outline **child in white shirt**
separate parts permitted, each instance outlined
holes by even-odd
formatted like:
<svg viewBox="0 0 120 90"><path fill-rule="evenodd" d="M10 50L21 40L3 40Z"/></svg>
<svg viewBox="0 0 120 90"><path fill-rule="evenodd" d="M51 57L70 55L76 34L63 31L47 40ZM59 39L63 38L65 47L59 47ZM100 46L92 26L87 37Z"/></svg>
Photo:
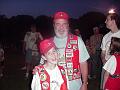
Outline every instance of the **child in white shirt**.
<svg viewBox="0 0 120 90"><path fill-rule="evenodd" d="M58 66L57 67L57 62L59 58L59 56L56 50L55 45L51 40L47 39L45 40L44 40L40 43L39 48L41 53L42 53L44 60L46 60L45 64L44 65L40 65L36 66L34 70L34 74L31 86L32 90L68 90L67 87L67 81L65 71L63 68L64 67Z"/></svg>
<svg viewBox="0 0 120 90"><path fill-rule="evenodd" d="M103 67L105 70L104 78L103 87L104 90L120 90L120 84L119 86L120 82L120 38L112 37L111 41L110 50L110 54L112 55L108 61L107 61Z"/></svg>

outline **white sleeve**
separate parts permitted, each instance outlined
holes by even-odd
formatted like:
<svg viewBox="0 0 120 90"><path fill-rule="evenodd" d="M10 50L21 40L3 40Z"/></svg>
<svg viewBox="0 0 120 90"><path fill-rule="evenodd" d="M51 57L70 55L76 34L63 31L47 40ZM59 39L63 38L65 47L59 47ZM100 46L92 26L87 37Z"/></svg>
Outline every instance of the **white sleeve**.
<svg viewBox="0 0 120 90"><path fill-rule="evenodd" d="M105 38L103 37L101 45L101 50L105 50L106 49L105 44Z"/></svg>
<svg viewBox="0 0 120 90"><path fill-rule="evenodd" d="M104 69L112 75L113 75L116 69L116 63L117 65L116 59L114 55L112 55L108 61L107 61L103 67L103 69Z"/></svg>
<svg viewBox="0 0 120 90"><path fill-rule="evenodd" d="M82 62L84 62L89 59L90 56L89 55L85 45L83 41L79 36L78 38L78 42L79 54L79 60L80 64Z"/></svg>
<svg viewBox="0 0 120 90"><path fill-rule="evenodd" d="M33 74L33 77L31 85L31 90L41 90L40 78L37 72L34 76Z"/></svg>

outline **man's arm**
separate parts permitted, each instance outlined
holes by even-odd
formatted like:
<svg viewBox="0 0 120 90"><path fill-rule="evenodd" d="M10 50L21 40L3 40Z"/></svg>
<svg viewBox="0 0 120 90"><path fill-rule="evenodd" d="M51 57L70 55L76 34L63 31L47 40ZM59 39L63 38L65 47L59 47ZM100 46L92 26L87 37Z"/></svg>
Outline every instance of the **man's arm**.
<svg viewBox="0 0 120 90"><path fill-rule="evenodd" d="M88 78L88 65L86 60L84 63L83 61L80 65L82 77L82 85L80 90L87 90Z"/></svg>
<svg viewBox="0 0 120 90"><path fill-rule="evenodd" d="M82 39L80 38L78 38L78 45L80 53L79 58L80 67L81 71L83 84L82 85L80 89L81 90L87 90L88 78L87 80L88 76L88 71L87 58L88 60L90 56L89 55L85 45Z"/></svg>
<svg viewBox="0 0 120 90"><path fill-rule="evenodd" d="M102 50L101 55L101 57L103 65L105 64L106 60L105 59L105 55L106 51L104 50Z"/></svg>

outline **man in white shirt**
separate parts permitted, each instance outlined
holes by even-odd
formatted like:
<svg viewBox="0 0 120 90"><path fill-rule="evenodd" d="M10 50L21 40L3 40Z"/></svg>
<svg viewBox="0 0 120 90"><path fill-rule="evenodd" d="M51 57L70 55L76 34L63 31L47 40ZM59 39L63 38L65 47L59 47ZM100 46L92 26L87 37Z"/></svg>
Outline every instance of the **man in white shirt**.
<svg viewBox="0 0 120 90"><path fill-rule="evenodd" d="M105 62L112 56L109 54L109 49L111 41L112 36L113 37L117 37L120 38L120 20L119 16L115 13L109 13L107 16L105 23L106 23L106 27L111 30L110 31L110 32L107 33L103 38L101 46L102 51L101 56L101 58L104 66ZM101 80L101 89L102 87L103 75L104 71L102 71Z"/></svg>
<svg viewBox="0 0 120 90"><path fill-rule="evenodd" d="M55 14L53 18L53 23L55 34L56 35L52 38L58 50L59 56L60 54L60 60L58 61L58 65L63 66L65 69L69 80L68 84L69 86L69 90L87 90L87 86L88 82L87 78L88 76L88 71L87 60L89 57L89 55L82 39L80 39L82 38L75 35L69 34L69 28L70 30L69 23L69 17L67 13L63 12L58 12L56 13ZM81 77L82 75L82 79L81 81Z"/></svg>

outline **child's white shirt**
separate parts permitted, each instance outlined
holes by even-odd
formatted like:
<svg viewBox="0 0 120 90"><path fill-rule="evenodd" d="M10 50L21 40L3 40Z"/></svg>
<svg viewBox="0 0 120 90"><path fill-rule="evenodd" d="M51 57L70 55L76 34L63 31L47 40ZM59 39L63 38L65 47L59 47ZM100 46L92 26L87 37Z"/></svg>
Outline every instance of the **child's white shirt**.
<svg viewBox="0 0 120 90"><path fill-rule="evenodd" d="M104 69L112 75L115 73L116 68L117 64L116 58L113 54L105 64L103 67L103 69Z"/></svg>
<svg viewBox="0 0 120 90"><path fill-rule="evenodd" d="M50 90L60 90L60 87L63 82L64 82L60 71L57 65L55 68L56 69L50 70L45 68L45 70L46 70L50 77ZM41 90L40 78L38 72L33 76L32 84L31 85L31 89L34 90Z"/></svg>

